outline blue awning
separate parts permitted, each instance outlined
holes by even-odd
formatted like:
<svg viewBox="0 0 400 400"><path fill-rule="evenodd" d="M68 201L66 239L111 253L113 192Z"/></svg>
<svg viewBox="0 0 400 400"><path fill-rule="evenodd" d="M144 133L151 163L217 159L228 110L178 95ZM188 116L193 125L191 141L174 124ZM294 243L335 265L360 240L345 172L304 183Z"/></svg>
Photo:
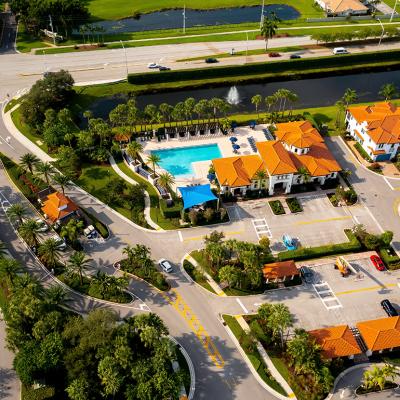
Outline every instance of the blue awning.
<svg viewBox="0 0 400 400"><path fill-rule="evenodd" d="M200 205L208 201L215 200L218 198L212 193L212 192L209 184L194 186L182 187L177 187L181 194L184 204L184 209L187 209L197 205Z"/></svg>

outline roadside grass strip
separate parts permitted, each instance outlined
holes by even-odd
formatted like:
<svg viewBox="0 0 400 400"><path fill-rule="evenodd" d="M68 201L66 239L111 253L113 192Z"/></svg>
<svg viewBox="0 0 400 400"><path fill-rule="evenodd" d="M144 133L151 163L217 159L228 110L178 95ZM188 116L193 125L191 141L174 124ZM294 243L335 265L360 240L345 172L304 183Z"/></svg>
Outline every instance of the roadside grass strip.
<svg viewBox="0 0 400 400"><path fill-rule="evenodd" d="M272 236L271 231L269 227L265 218L261 218L263 219L252 219L252 223L258 238L259 239L261 239L261 237L266 236L270 239L272 239Z"/></svg>
<svg viewBox="0 0 400 400"><path fill-rule="evenodd" d="M225 363L221 355L217 349L210 336L204 328L201 323L193 312L183 299L181 295L175 290L171 290L171 293L161 293L163 297L167 300L170 305L174 307L183 318L197 337L213 362L218 368L223 368Z"/></svg>
<svg viewBox="0 0 400 400"><path fill-rule="evenodd" d="M339 300L335 295L330 286L327 282L323 282L318 284L313 284L313 287L318 296L327 310L342 308L343 306Z"/></svg>

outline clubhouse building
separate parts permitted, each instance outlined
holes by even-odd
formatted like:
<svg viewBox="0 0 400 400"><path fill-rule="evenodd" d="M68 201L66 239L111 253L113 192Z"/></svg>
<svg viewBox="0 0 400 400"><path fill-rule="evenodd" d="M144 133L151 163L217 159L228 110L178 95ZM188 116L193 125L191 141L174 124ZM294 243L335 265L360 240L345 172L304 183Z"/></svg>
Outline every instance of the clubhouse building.
<svg viewBox="0 0 400 400"><path fill-rule="evenodd" d="M270 196L278 192L283 193L290 193L293 185L297 185L309 182L323 184L328 180L336 178L341 168L327 147L322 137L309 121L294 121L296 122L280 123L275 125L275 140L256 142L257 154L220 158L211 160L221 189L221 193L230 193L234 195L245 195L248 190L258 190L267 189Z"/></svg>
<svg viewBox="0 0 400 400"><path fill-rule="evenodd" d="M394 159L399 150L400 142L400 108L389 102L383 102L368 106L360 106L348 107L346 115L346 120L347 130L351 136L355 140L360 144L373 161L388 161Z"/></svg>

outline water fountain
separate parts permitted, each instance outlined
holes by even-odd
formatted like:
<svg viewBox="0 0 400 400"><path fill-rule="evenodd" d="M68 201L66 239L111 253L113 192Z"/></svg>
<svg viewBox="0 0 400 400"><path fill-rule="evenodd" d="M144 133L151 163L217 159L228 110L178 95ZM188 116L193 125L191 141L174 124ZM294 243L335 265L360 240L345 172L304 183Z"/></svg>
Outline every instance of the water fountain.
<svg viewBox="0 0 400 400"><path fill-rule="evenodd" d="M235 85L234 87L231 87L226 98L227 102L232 105L238 105L240 102L240 98L238 90Z"/></svg>

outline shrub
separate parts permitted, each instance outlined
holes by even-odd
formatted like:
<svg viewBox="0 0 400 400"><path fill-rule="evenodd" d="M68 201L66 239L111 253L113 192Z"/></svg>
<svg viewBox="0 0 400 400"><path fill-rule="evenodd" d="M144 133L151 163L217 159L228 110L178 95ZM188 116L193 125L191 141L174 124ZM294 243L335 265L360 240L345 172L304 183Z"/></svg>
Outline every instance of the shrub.
<svg viewBox="0 0 400 400"><path fill-rule="evenodd" d="M295 213L303 211L303 209L301 205L296 197L292 197L294 198L288 198L287 197L286 202L289 208L292 213Z"/></svg>
<svg viewBox="0 0 400 400"><path fill-rule="evenodd" d="M54 387L48 386L41 387L37 389L35 389L32 387L22 384L21 389L21 398L25 400L40 400L53 399L55 395L55 391Z"/></svg>
<svg viewBox="0 0 400 400"><path fill-rule="evenodd" d="M280 200L276 200L272 201L269 201L269 204L272 210L275 215L280 215L285 214L285 211L282 204Z"/></svg>
<svg viewBox="0 0 400 400"><path fill-rule="evenodd" d="M182 203L178 201L172 206L168 208L166 201L163 199L160 200L161 211L162 215L167 219L180 218L181 216L182 207Z"/></svg>
<svg viewBox="0 0 400 400"><path fill-rule="evenodd" d="M359 143L355 143L354 148L358 151L362 158L369 162L372 162L372 160L371 158L364 149Z"/></svg>

